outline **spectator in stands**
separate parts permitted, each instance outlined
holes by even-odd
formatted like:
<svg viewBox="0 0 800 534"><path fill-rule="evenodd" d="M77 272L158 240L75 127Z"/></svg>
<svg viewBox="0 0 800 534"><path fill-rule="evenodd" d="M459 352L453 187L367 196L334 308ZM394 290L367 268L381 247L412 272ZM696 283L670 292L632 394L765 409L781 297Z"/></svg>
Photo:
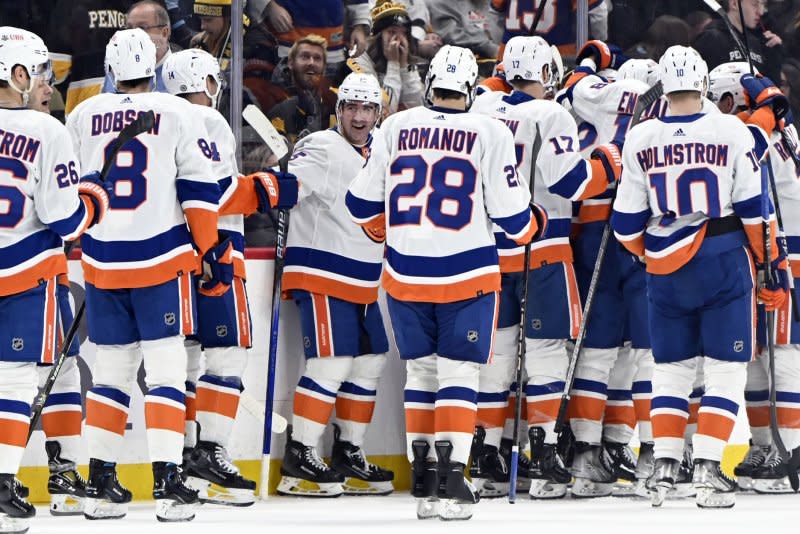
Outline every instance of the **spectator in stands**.
<svg viewBox="0 0 800 534"><path fill-rule="evenodd" d="M713 19L711 15L704 11L696 10L689 13L685 18L686 23L689 25L689 42L694 42L699 35L703 32Z"/></svg>
<svg viewBox="0 0 800 534"><path fill-rule="evenodd" d="M194 36L191 41L191 47L204 49L217 59L223 72L228 71L231 54L230 32L231 26L231 0L194 0L194 14L199 17L202 31Z"/></svg>
<svg viewBox="0 0 800 534"><path fill-rule="evenodd" d="M404 4L388 0L379 0L371 11L372 21L372 32L366 53L355 59L354 70L362 71L376 76L389 96L388 112L392 114L402 107L407 108L423 105L423 85L417 70L417 66L413 59L415 43L410 37L411 22Z"/></svg>
<svg viewBox="0 0 800 534"><path fill-rule="evenodd" d="M335 110L336 98L324 73L326 66L326 41L323 37L311 34L298 39L289 50L283 82L288 98L279 103L266 113L278 131L292 143L302 136L331 127L335 121Z"/></svg>
<svg viewBox="0 0 800 534"><path fill-rule="evenodd" d="M427 4L431 18L431 25L441 37L444 43L470 48L480 62L481 58L493 60L498 56L499 43L493 41L488 31L489 6L487 0L465 0L461 2L455 2L451 0L427 0Z"/></svg>
<svg viewBox="0 0 800 534"><path fill-rule="evenodd" d="M793 18L791 25L786 29L787 41L787 57L800 58L800 12L799 10Z"/></svg>
<svg viewBox="0 0 800 534"><path fill-rule="evenodd" d="M726 7L727 14L740 39L744 40L746 35L752 61L759 71L774 80L778 78L784 54L781 37L761 24L766 6L766 0L728 0ZM693 45L705 59L710 70L722 63L734 61L747 61L737 46L722 20L716 20L711 22L703 33L699 35ZM744 16L744 30L742 26L739 14L740 1Z"/></svg>
<svg viewBox="0 0 800 534"><path fill-rule="evenodd" d="M327 40L327 74L330 79L342 68L347 57L358 57L366 50L370 19L367 0L271 0L266 8L266 14L271 29L278 39L279 47L278 52L281 58L286 57L291 46L297 39L310 34L320 35ZM346 19L349 27L343 26ZM347 11L345 18L345 7Z"/></svg>
<svg viewBox="0 0 800 534"><path fill-rule="evenodd" d="M670 15L663 15L658 17L648 29L642 42L636 44L630 49L626 51L626 55L632 58L643 59L651 59L658 61L669 46L679 45L688 46L690 30L689 25L681 19Z"/></svg>
<svg viewBox="0 0 800 534"><path fill-rule="evenodd" d="M130 29L139 28L145 31L154 43L156 50L156 75L155 80L156 86L155 90L159 92L167 92L162 79L162 65L170 53L170 46L171 26L169 16L164 6L156 0L140 0L128 9L126 27ZM116 92L115 84L110 73L106 73L102 93Z"/></svg>
<svg viewBox="0 0 800 534"><path fill-rule="evenodd" d="M789 100L793 121L796 129L800 132L800 61L793 59L787 59L782 66L779 85L782 92L786 95Z"/></svg>
<svg viewBox="0 0 800 534"><path fill-rule="evenodd" d="M182 12L179 0L165 0L165 6L167 10L170 21L171 35L171 40L178 45L181 49L190 47L190 42L196 32L186 23L185 16L186 14Z"/></svg>

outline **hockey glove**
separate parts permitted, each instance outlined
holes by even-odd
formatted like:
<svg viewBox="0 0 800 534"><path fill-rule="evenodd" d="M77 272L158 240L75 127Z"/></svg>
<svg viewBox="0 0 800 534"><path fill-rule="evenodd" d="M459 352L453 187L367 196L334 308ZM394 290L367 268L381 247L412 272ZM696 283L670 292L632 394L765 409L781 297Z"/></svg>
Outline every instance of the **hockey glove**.
<svg viewBox="0 0 800 534"><path fill-rule="evenodd" d="M764 304L767 311L773 311L782 307L788 296L790 285L788 268L788 264L783 254L770 264L771 281L763 285L758 291L759 300Z"/></svg>
<svg viewBox="0 0 800 534"><path fill-rule="evenodd" d="M583 59L591 59L594 61L598 71L609 68L614 69L619 69L628 58L622 53L620 48L614 45L609 45L599 40L589 40L581 49L576 59L576 64L580 65Z"/></svg>
<svg viewBox="0 0 800 534"><path fill-rule="evenodd" d="M299 183L294 174L268 171L254 173L248 176L254 180L256 193L258 196L258 211L262 213L274 208L283 209L289 209L297 204Z"/></svg>
<svg viewBox="0 0 800 534"><path fill-rule="evenodd" d="M202 259L203 271L203 279L201 280L199 290L202 295L215 297L223 295L229 288L233 279L233 265L232 261L233 245L229 237L226 237L205 253Z"/></svg>
<svg viewBox="0 0 800 534"><path fill-rule="evenodd" d="M776 122L780 121L789 111L789 105L788 98L784 95L780 91L768 77L755 77L749 74L745 74L741 77L740 82L744 90L745 102L751 107L757 109L766 106L770 107L775 117Z"/></svg>
<svg viewBox="0 0 800 534"><path fill-rule="evenodd" d="M101 175L97 170L81 177L78 186L78 191L79 195L91 201L94 207L94 214L92 220L88 226L91 227L100 222L109 208L109 204L112 191L109 183L103 181Z"/></svg>
<svg viewBox="0 0 800 534"><path fill-rule="evenodd" d="M592 151L591 158L598 160L602 163L606 173L606 177L609 183L613 183L619 180L622 168L621 151L621 147L616 143L613 142L599 145Z"/></svg>
<svg viewBox="0 0 800 534"><path fill-rule="evenodd" d="M385 215L381 214L368 222L362 225L362 229L369 239L376 243L384 243L386 238L386 230Z"/></svg>

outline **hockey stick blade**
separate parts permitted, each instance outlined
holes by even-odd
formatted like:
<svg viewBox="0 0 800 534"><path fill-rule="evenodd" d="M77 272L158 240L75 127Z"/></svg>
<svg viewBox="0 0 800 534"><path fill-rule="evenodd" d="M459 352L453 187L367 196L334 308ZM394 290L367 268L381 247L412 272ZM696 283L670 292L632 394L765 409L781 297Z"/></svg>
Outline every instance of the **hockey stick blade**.
<svg viewBox="0 0 800 534"><path fill-rule="evenodd" d="M660 99L663 94L663 84L659 81L647 91L638 97L631 121L631 128L641 122L641 118L644 112Z"/></svg>
<svg viewBox="0 0 800 534"><path fill-rule="evenodd" d="M265 410L263 404L258 401L248 394L243 392L240 398L240 402L246 411L255 417L262 418L265 416ZM287 419L277 412L272 412L272 432L279 434L284 433L288 426L288 422Z"/></svg>
<svg viewBox="0 0 800 534"><path fill-rule="evenodd" d="M151 129L155 124L155 115L152 109L144 112L140 112L135 120L129 124L124 128L113 142L112 147L106 158L100 174L104 181L107 177L112 167L116 162L116 156L123 146L129 141L140 134Z"/></svg>
<svg viewBox="0 0 800 534"><path fill-rule="evenodd" d="M288 147L284 139L277 131L269 120L257 106L250 104L242 111L242 116L261 138L270 149L278 160L283 159L289 151Z"/></svg>

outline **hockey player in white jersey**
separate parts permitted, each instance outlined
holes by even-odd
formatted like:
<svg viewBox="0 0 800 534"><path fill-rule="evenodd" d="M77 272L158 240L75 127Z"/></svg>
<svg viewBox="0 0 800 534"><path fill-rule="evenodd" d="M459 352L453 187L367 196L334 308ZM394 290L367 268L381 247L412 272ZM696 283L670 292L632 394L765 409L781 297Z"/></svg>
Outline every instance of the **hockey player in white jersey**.
<svg viewBox="0 0 800 534"><path fill-rule="evenodd" d="M697 431L693 438L695 499L699 507L733 507L736 483L720 470L722 452L733 428L746 378L746 363L752 359L756 348L754 314L756 303L755 266L764 264L762 208L772 208L763 204L758 159L753 138L742 123L732 117L700 113L709 74L704 60L692 48L673 46L660 58L661 80L670 103L670 115L643 123L630 131L623 153L623 173L611 223L619 240L636 256L646 256L650 332L655 362L651 416L655 445L655 471L648 484L654 492L653 504L658 507L677 478L683 448L689 396L696 373L697 360L702 359L705 390L700 405ZM779 308L786 297L784 281L788 285L785 260L779 252L773 231L772 254L767 263L776 282L759 290L759 296L771 308ZM769 132L775 124L772 110L766 105L756 113Z"/></svg>
<svg viewBox="0 0 800 534"><path fill-rule="evenodd" d="M740 489L753 489L758 492L769 493L791 492L786 473L787 467L781 460L773 443L770 427L769 405L768 353L765 344L765 317L760 313L758 334L762 349L756 360L748 363L745 403L751 434L750 448L744 459L734 470ZM793 419L786 415L798 408L795 399L800 398L800 375L798 335L798 318L794 316L791 296L777 312L775 337L776 383L779 407L778 412L778 423L782 438L789 451L800 445L800 437ZM800 233L800 180L790 153L796 149L786 144L776 128L769 140L769 160L774 176L790 260L800 261L798 242ZM750 74L749 65L743 61L720 64L710 72L709 98L726 114L738 114L745 122L751 119L748 109L747 92L741 83L742 77ZM792 142L797 146L797 133L791 122L784 119L784 123L777 126L783 128ZM792 273L795 277L797 267L793 265Z"/></svg>
<svg viewBox="0 0 800 534"><path fill-rule="evenodd" d="M14 478L22 459L28 436L32 402L37 390L37 364L53 364L65 329L72 319L66 294L58 289L58 278L68 273L62 240L73 240L102 219L108 207L109 197L96 174L83 177L66 128L47 114L25 108L49 74L48 51L42 40L33 33L13 27L0 27L0 122L3 126L3 141L0 145L0 195L4 208L0 217L0 332L2 339L0 353L0 532L22 533L28 531L28 519L35 515L35 509L18 494Z"/></svg>
<svg viewBox="0 0 800 534"><path fill-rule="evenodd" d="M544 210L530 203L530 195L517 174L512 134L500 121L478 114L465 113L472 102L478 66L470 50L445 45L432 60L426 80L427 106L399 112L387 119L373 143L369 160L350 186L346 202L353 219L374 232L386 232L386 263L383 277L392 323L401 358L408 361L405 392L407 455L412 464L412 495L418 498L418 518L439 517L443 519L468 519L479 494L463 476L475 425L479 369L491 356L500 285L499 261L490 222L496 222L515 242L524 244L546 229Z"/></svg>
<svg viewBox="0 0 800 534"><path fill-rule="evenodd" d="M291 176L263 172L241 177L237 171L234 135L225 119L215 108L221 85L219 66L215 58L203 50L191 49L171 54L164 63L163 76L165 87L170 94L181 96L193 104L192 113L203 122L209 137L197 139L197 144L211 164L213 175L221 188L219 234L232 240L233 278L230 291L220 296L197 295L198 326L196 335L187 340L187 425L184 446L185 469L189 484L199 490L201 501L236 506L247 506L254 502L255 482L244 478L230 459L227 450L241 394L244 388L241 378L247 363L247 349L251 346L252 331L245 279L243 215L248 215L257 209L291 208L297 195L297 181ZM200 375L202 355L205 355L204 372ZM278 194L270 199L270 190Z"/></svg>
<svg viewBox="0 0 800 534"><path fill-rule="evenodd" d="M554 429L568 361L567 340L576 337L581 319L581 308L569 241L573 202L602 194L621 172L618 148L612 144L596 146L591 160L584 160L579 153L577 126L563 106L545 99L553 78L551 49L542 38L518 36L507 42L503 56L507 80L515 89L508 95L497 92L480 95L470 111L487 114L504 122L514 135L520 180L526 187L534 175L532 168L535 159L534 201L548 211L548 223L543 236L532 246L528 287L526 337L527 409L531 450L531 498L556 498L564 496L571 478L556 450L557 436ZM481 461L490 465L496 455L505 416L505 401L515 368L522 288L523 248L505 236L502 229L495 227L502 277L502 288L493 362L481 368L477 422L486 432L481 451L473 451L473 464L479 463L475 474L480 476ZM541 150L534 156L537 135L541 143Z"/></svg>
<svg viewBox="0 0 800 534"><path fill-rule="evenodd" d="M89 444L90 468L84 515L91 519L124 517L132 494L116 480L115 466L122 447L132 386L143 357L146 383L145 412L149 452L153 467L157 519L164 521L185 521L194 518L193 505L198 502L197 492L185 486L180 475L185 413L186 354L183 337L195 331L196 319L193 276L201 260L207 276L199 290L217 296L228 290L233 278L231 240L218 241L217 226L220 189L198 140L208 138L204 124L192 119L197 113L187 101L168 94L150 92L155 72L155 47L143 29L117 31L106 47L106 67L115 77L118 93L98 95L83 102L70 114L67 124L83 168L100 169L105 162L107 148L121 129L141 112L152 110L156 116L152 129L125 143L109 176L115 192L107 218L82 239L82 261L85 278L89 338L98 345L93 374L94 385L87 395L85 435Z"/></svg>
<svg viewBox="0 0 800 534"><path fill-rule="evenodd" d="M295 390L292 424L284 455L278 492L282 494L330 497L342 494L387 494L393 491L393 473L368 462L363 450L365 433L373 415L379 378L385 365L388 342L377 300L384 249L384 231L367 233L351 222L345 203L347 187L370 157L373 129L381 115L382 91L376 78L368 74L350 73L337 90L337 127L311 134L297 143L288 167L303 184L288 233L283 290L298 305L306 366ZM317 449L335 407L336 419L330 465L321 460Z"/></svg>

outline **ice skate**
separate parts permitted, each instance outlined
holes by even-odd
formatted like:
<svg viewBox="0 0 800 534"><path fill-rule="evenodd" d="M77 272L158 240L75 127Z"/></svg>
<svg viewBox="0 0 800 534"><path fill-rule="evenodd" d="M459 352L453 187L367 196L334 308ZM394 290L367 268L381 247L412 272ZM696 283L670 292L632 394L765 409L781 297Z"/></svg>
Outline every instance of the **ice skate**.
<svg viewBox="0 0 800 534"><path fill-rule="evenodd" d="M530 469L530 459L521 449L518 455L517 476L517 491L521 493L529 491L531 484L531 480L529 475ZM503 438L500 445L499 452L505 463L510 469L512 442L511 438Z"/></svg>
<svg viewBox="0 0 800 534"><path fill-rule="evenodd" d="M194 509L199 502L198 493L184 484L177 464L166 462L153 462L153 471L154 483L153 496L156 502L156 517L159 522L180 522L193 520L195 516Z"/></svg>
<svg viewBox="0 0 800 534"><path fill-rule="evenodd" d="M607 441L603 441L602 445L612 462L611 466L614 468L613 472L617 478L631 482L636 481L636 457L632 450L628 444L619 443Z"/></svg>
<svg viewBox="0 0 800 534"><path fill-rule="evenodd" d="M531 466L530 470L531 484L529 491L530 499L555 499L564 497L567 490L567 485L572 479L572 475L567 471L557 450L557 444L544 444L545 434L544 429L537 427L530 427L529 434L531 453Z"/></svg>
<svg viewBox="0 0 800 534"><path fill-rule="evenodd" d="M127 510L127 505L132 499L132 493L121 485L118 480L115 469L116 464L92 458L89 465L89 475L85 491L86 496L84 508L84 517L91 520L104 519L119 519L125 517Z"/></svg>
<svg viewBox="0 0 800 534"><path fill-rule="evenodd" d="M56 441L46 441L45 448L49 459L48 463L50 474L48 482L48 490L50 494L50 513L56 516L83 515L84 506L86 483L77 470L74 462L63 459L60 455L61 451L60 444Z"/></svg>
<svg viewBox="0 0 800 534"><path fill-rule="evenodd" d="M438 486L437 495L440 501L439 510L439 518L444 521L457 520L467 520L471 518L473 505L479 501L480 497L476 489L464 476L465 464L451 461L452 445L450 441L436 441L435 446L438 459Z"/></svg>
<svg viewBox="0 0 800 534"><path fill-rule="evenodd" d="M476 427L471 450L470 478L482 498L494 498L508 495L510 484L510 476L508 467L497 447L485 444L484 440L486 432L482 427Z"/></svg>
<svg viewBox="0 0 800 534"><path fill-rule="evenodd" d="M794 493L788 478L789 468L788 464L782 460L776 448L772 447L764 463L752 470L750 480L752 483L752 488L755 492L763 494L773 494Z"/></svg>
<svg viewBox="0 0 800 534"><path fill-rule="evenodd" d="M744 458L734 469L734 474L740 490L744 491L753 490L752 474L754 470L760 467L766 460L770 452L770 445L757 445L751 444Z"/></svg>
<svg viewBox="0 0 800 534"><path fill-rule="evenodd" d="M666 498L668 492L673 489L676 483L680 466L680 462L672 458L660 458L655 460L654 464L653 473L646 483L646 489L650 491L651 499L651 503L653 507L660 507Z"/></svg>
<svg viewBox="0 0 800 534"><path fill-rule="evenodd" d="M613 461L601 445L593 445L583 442L577 442L575 449L575 454L571 471L575 479L572 489L572 497L577 498L593 498L611 495L616 477L613 471Z"/></svg>
<svg viewBox="0 0 800 534"><path fill-rule="evenodd" d="M736 482L722 472L718 461L702 459L697 459L694 463L693 483L696 489L696 505L701 508L732 508L735 504L735 494L737 487Z"/></svg>
<svg viewBox="0 0 800 534"><path fill-rule="evenodd" d="M437 494L438 484L438 467L437 462L427 459L430 448L428 442L421 440L413 440L412 445L413 460L412 465L412 484L411 495L417 499L417 518L422 520L435 518L439 516L439 502Z"/></svg>
<svg viewBox="0 0 800 534"><path fill-rule="evenodd" d="M340 440L341 434L340 427L334 423L334 441L331 459L331 468L338 472L345 477L343 489L345 495L387 495L393 492L394 488L392 483L395 473L368 462L362 449L352 443Z"/></svg>
<svg viewBox="0 0 800 534"><path fill-rule="evenodd" d="M36 509L17 493L16 485L14 475L8 474L0 474L0 533L7 534L22 534L28 531L29 525L29 519L35 515Z"/></svg>
<svg viewBox="0 0 800 534"><path fill-rule="evenodd" d="M650 491L646 488L647 479L651 477L654 471L654 466L655 462L654 455L654 443L645 442L641 444L637 460L635 472L636 479L634 493L636 497L651 499Z"/></svg>
<svg viewBox="0 0 800 534"><path fill-rule="evenodd" d="M291 436L291 427L289 427L284 457L281 467L281 478L277 490L279 494L291 496L324 497L337 497L343 494L343 484L345 477L327 465L319 456L315 447L307 446L298 441L294 441Z"/></svg>
<svg viewBox="0 0 800 534"><path fill-rule="evenodd" d="M683 456L678 473L677 479L673 489L668 496L668 499L684 499L696 496L696 489L693 483L694 464L693 457L693 450L691 445L687 444L684 449Z"/></svg>
<svg viewBox="0 0 800 534"><path fill-rule="evenodd" d="M207 441L199 441L193 451L187 463L187 485L198 491L200 502L240 507L251 506L255 501L255 494L256 482L243 478L238 468L231 460L227 452L221 445Z"/></svg>

